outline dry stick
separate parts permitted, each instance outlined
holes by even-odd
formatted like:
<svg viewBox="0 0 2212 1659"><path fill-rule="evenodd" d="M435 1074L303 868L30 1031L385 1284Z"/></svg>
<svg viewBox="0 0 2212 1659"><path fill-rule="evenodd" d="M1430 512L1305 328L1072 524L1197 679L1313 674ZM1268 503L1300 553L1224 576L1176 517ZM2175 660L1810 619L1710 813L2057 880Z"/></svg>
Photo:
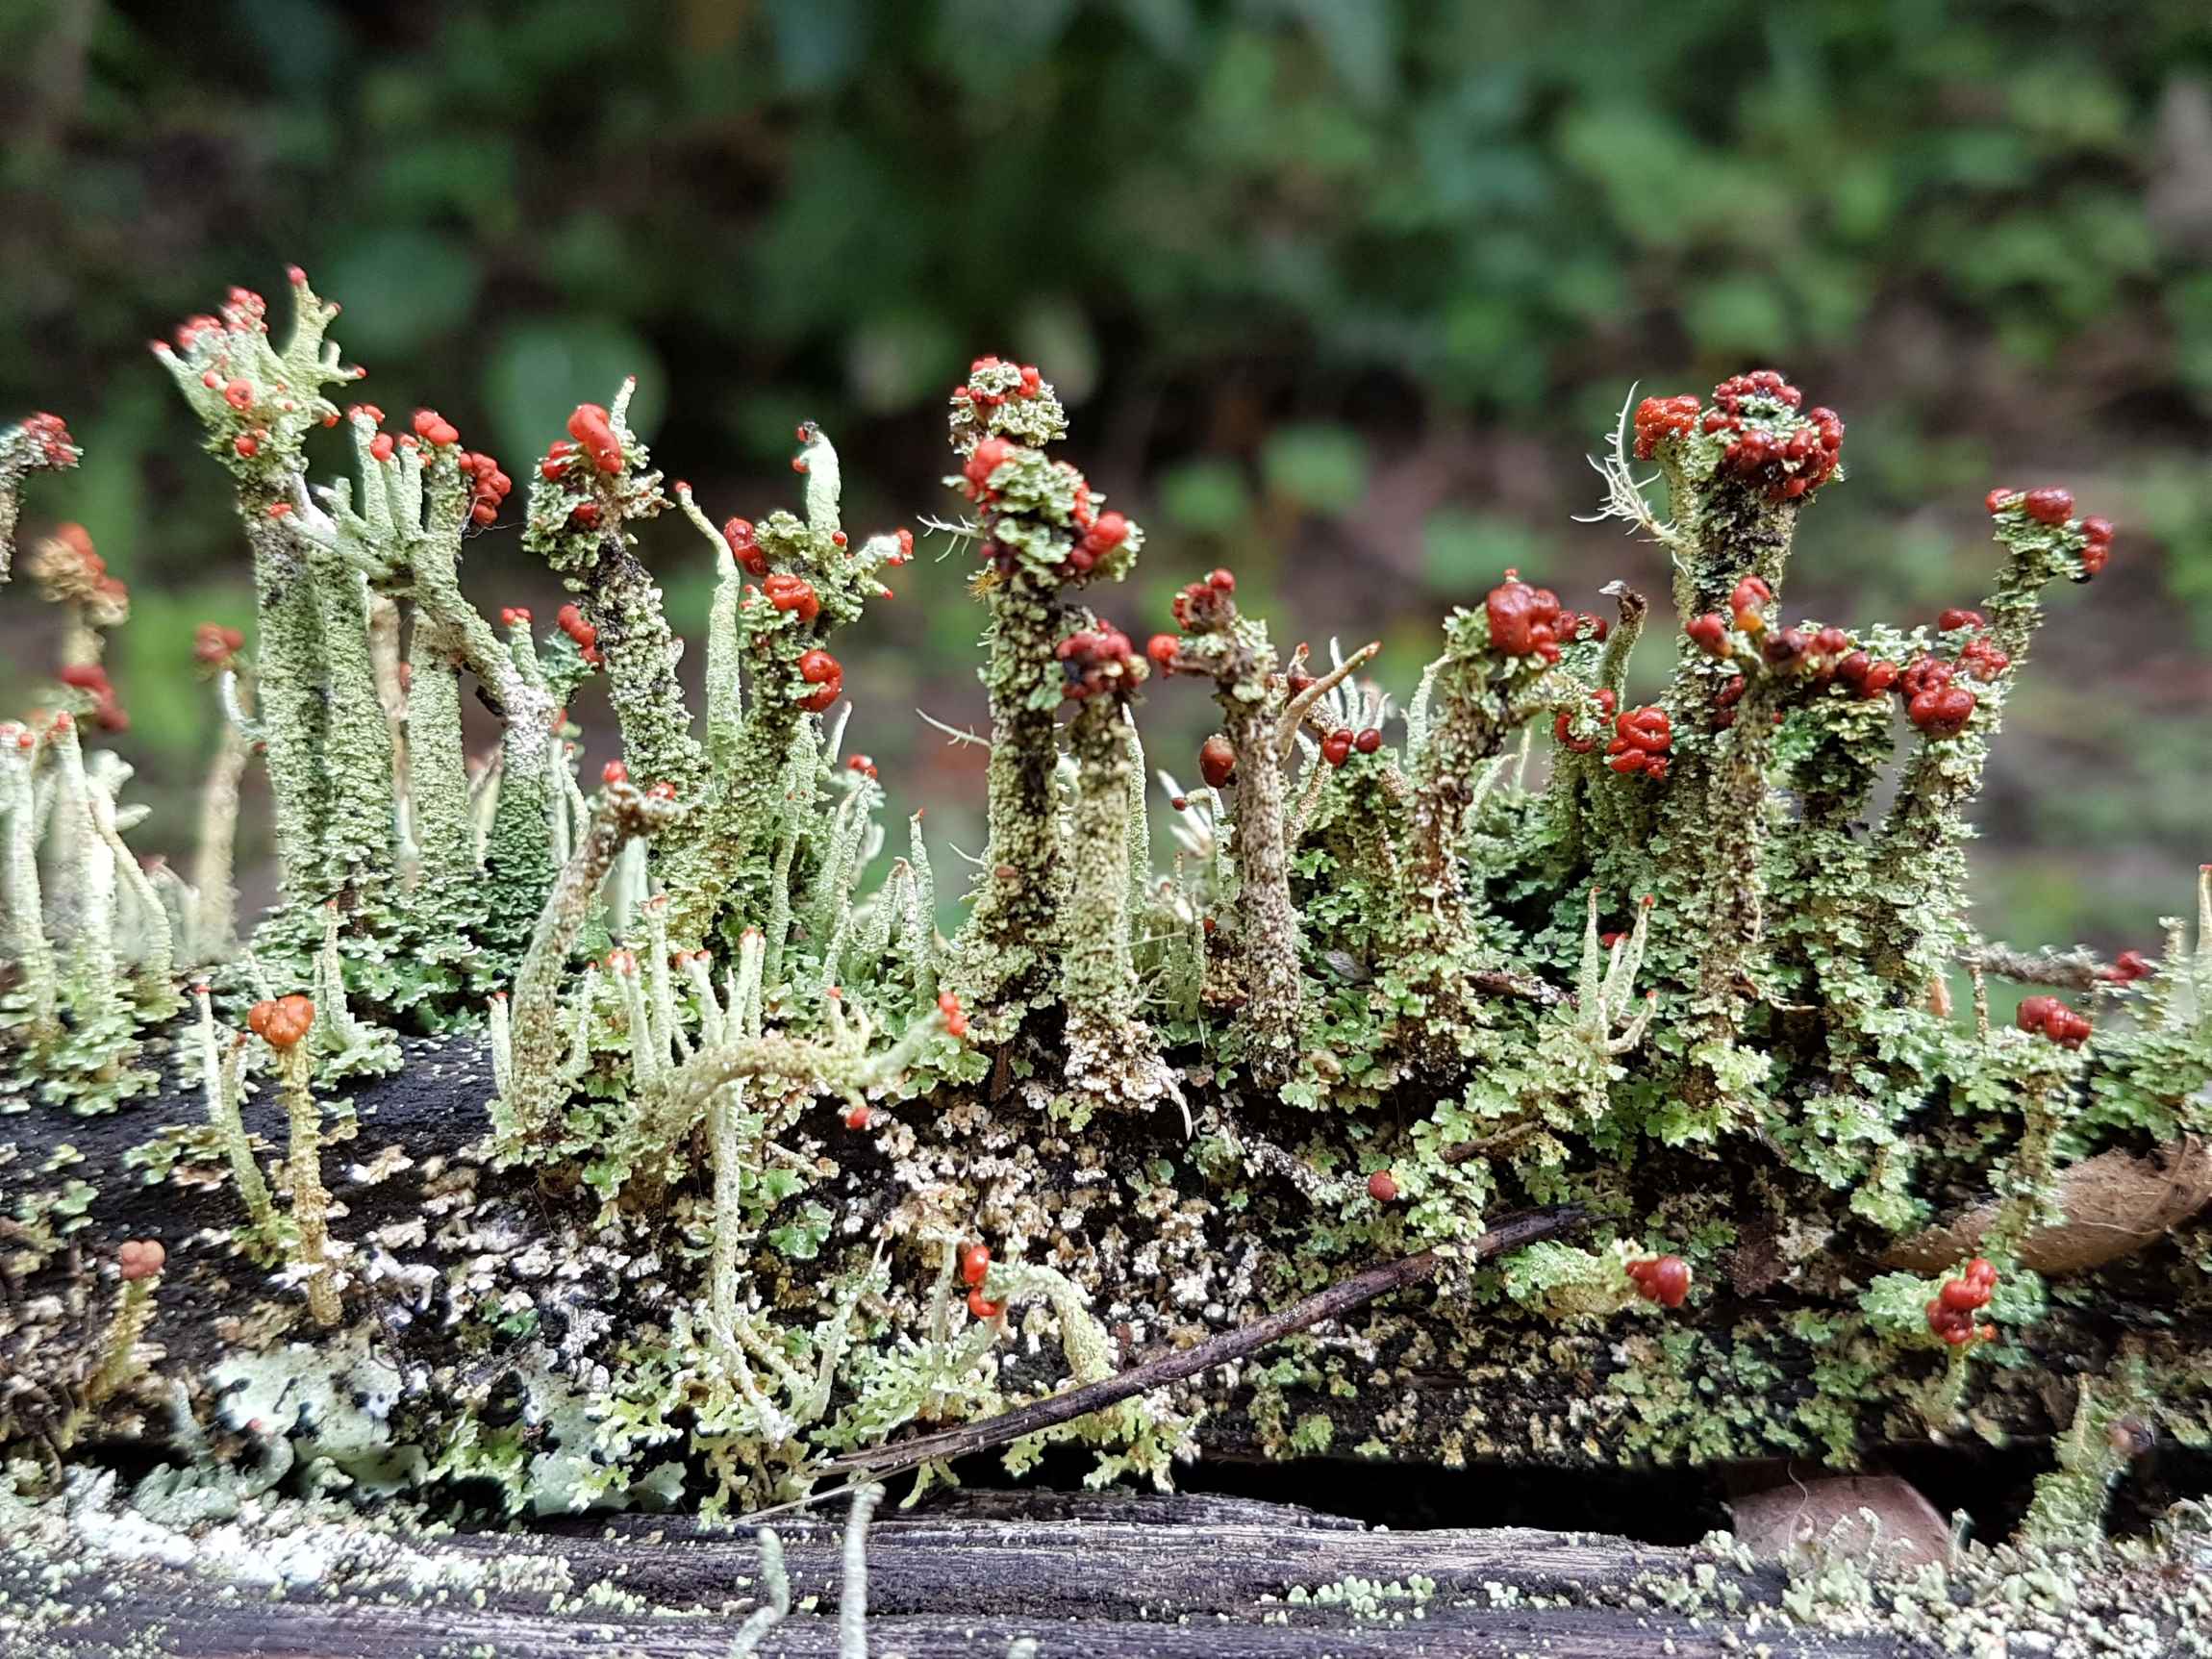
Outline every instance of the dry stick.
<svg viewBox="0 0 2212 1659"><path fill-rule="evenodd" d="M1386 1294L1425 1282L1446 1260L1432 1250L1370 1268L1260 1320L1101 1380L1066 1391L981 1421L849 1455L831 1467L876 1479L1004 1444L1106 1408L1130 1397L1244 1357L1299 1330L1344 1315ZM1492 1226L1471 1247L1471 1259L1484 1260L1555 1236L1580 1223L1583 1212L1571 1206L1510 1216ZM805 1501L819 1501L853 1489L848 1486Z"/></svg>

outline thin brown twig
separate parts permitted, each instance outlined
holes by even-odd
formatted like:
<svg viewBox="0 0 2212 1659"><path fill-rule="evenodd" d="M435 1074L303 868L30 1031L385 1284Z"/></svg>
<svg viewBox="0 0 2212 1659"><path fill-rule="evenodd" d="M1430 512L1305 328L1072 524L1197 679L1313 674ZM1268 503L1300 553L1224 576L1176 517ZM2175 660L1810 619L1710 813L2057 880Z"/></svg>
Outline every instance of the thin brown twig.
<svg viewBox="0 0 2212 1659"><path fill-rule="evenodd" d="M966 1455L1028 1436L1244 1357L1302 1329L1344 1315L1382 1295L1425 1282L1445 1261L1433 1250L1375 1266L1250 1323L1087 1385L1072 1388L981 1421L854 1453L830 1466L854 1483L884 1478L933 1462ZM1480 1261L1557 1235L1580 1223L1583 1213L1571 1206L1518 1214L1496 1222L1471 1247L1471 1257ZM800 1504L831 1499L851 1489L850 1485L800 1500Z"/></svg>

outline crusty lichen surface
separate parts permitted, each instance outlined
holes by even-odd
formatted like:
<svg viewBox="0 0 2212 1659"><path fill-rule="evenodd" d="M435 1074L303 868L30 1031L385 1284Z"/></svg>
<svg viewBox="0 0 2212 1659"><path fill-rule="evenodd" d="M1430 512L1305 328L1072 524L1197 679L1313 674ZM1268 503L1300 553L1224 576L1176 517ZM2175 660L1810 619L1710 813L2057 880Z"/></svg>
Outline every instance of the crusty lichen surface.
<svg viewBox="0 0 2212 1659"><path fill-rule="evenodd" d="M213 623L198 647L233 738L210 792L204 892L138 866L121 764L88 742L118 701L96 651L120 608L87 540L42 557L43 587L75 619L45 707L0 734L0 891L7 904L0 1137L0 1446L36 1487L93 1438L137 1435L187 1466L539 1513L604 1506L753 1508L816 1492L842 1454L993 1412L1231 1329L1387 1255L1443 1251L1435 1283L1053 1433L1095 1449L1097 1477L1156 1480L1202 1450L1570 1465L1807 1456L1853 1467L1890 1439L2086 1435L2065 1388L2193 1445L2211 1436L2212 875L2154 958L2017 951L1981 937L1964 899L1964 849L1981 765L2050 591L2104 569L2115 533L2057 488L1992 492L1993 577L1977 603L1910 628L1797 616L1786 596L1797 519L1842 481L1843 422L1769 370L1638 407L1612 440L1603 511L1667 546L1673 608L1616 587L1578 609L1513 572L1456 613L1403 710L1349 657L1283 656L1221 570L1191 583L1143 652L1096 606L1140 557L1144 533L1056 454L1067 415L1036 368L982 358L947 400L960 511L919 528L975 558L992 716L988 850L948 934L918 817L887 860L884 785L846 734L871 715L829 647L916 545L911 529L847 532L837 450L811 423L797 432L798 506L722 519L655 470L617 396L578 409L529 477L525 540L575 595L548 628L511 609L495 628L461 591L466 538L500 515L512 481L432 409L401 424L322 395L355 377L326 335L337 313L295 273L289 335L243 290L158 349L234 481L260 597L251 644ZM703 720L633 527L673 506L700 529L716 580ZM228 820L249 755L270 773L283 892L250 927L229 915ZM1196 695L1208 684L1222 733L1147 784L1143 698ZM112 1378L116 1243L162 1241L169 1265ZM1572 1206L1579 1233L1479 1267L1452 1258L1506 1210ZM580 779L564 710L588 676L606 675L624 759ZM284 1072L239 1034L249 1005L304 993L320 1015ZM0 434L0 494L75 455L50 426ZM1627 660L1672 641L1674 672L1659 699L1627 705ZM458 714L468 682L505 722L493 753L469 756ZM2108 1480L2052 1487L2070 1539L2094 1531ZM345 421L353 476L312 479L304 439ZM2007 1027L1973 993L1997 975L2038 988Z"/></svg>

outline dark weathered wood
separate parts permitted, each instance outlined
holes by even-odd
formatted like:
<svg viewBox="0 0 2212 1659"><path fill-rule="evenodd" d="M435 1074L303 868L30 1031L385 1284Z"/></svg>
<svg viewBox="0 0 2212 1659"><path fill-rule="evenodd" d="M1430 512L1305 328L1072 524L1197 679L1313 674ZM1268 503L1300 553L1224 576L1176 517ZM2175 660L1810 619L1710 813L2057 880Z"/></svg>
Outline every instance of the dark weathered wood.
<svg viewBox="0 0 2212 1659"><path fill-rule="evenodd" d="M880 1518L869 1539L870 1651L877 1659L1001 1658L1013 1637L1036 1637L1041 1659L1355 1659L1370 1655L1544 1655L1546 1659L1687 1659L1758 1648L1775 1659L1866 1659L1906 1651L1894 1641L1797 1632L1776 1622L1780 1572L1718 1570L1744 1600L1741 1615L1695 1619L1657 1610L1646 1589L1690 1575L1696 1556L1602 1537L1523 1531L1375 1532L1297 1510L1223 1498L1083 1495L959 1494L924 1514ZM63 1580L58 1596L72 1612L17 1647L0 1621L0 1651L26 1659L103 1659L118 1647L192 1659L281 1654L309 1659L410 1659L488 1649L506 1659L582 1654L720 1657L748 1609L759 1558L750 1532L634 1517L548 1532L462 1535L414 1547L452 1558L559 1557L571 1576L566 1607L555 1612L543 1593L430 1593L340 1584L268 1594L229 1590L186 1572L155 1568L105 1569ZM802 1521L784 1528L795 1609L763 1649L791 1659L835 1654L840 1528ZM1355 1577L1401 1585L1419 1574L1436 1583L1425 1602L1388 1601L1404 1621L1362 1621L1344 1608L1288 1604L1286 1595ZM1 1617L55 1594L38 1560L0 1560ZM602 1582L645 1606L591 1594Z"/></svg>

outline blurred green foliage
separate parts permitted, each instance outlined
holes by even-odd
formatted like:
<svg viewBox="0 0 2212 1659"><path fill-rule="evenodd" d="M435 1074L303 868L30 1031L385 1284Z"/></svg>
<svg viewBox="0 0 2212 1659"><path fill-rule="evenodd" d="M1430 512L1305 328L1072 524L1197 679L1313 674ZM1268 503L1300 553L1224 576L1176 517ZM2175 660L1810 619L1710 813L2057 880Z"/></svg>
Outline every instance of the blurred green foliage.
<svg viewBox="0 0 2212 1659"><path fill-rule="evenodd" d="M337 331L389 409L429 400L514 464L540 447L572 403L639 372L644 428L719 514L771 504L795 419L820 418L846 448L863 522L936 509L942 389L986 348L1042 363L1072 405L1092 476L1158 530L1135 591L1106 604L1127 627L1156 627L1171 586L1219 562L1277 603L1281 635L1384 637L1392 684L1409 689L1439 612L1518 563L1587 607L1607 576L1663 583L1647 550L1569 522L1592 492L1580 465L1635 382L1678 390L1770 358L1849 419L1851 486L1809 520L1797 601L1843 620L1969 600L1987 567L1975 505L1989 484L2061 478L2124 526L2113 576L2061 613L1992 792L2005 931L2138 938L2203 854L2212 566L2212 14L2199 0L1948 5L1933 0L1551 5L1438 0L237 0L224 8L0 0L0 92L12 113L0 165L0 410L49 406L70 416L92 460L33 512L80 517L149 601L128 652L145 772L157 789L189 773L183 638L214 574L242 566L219 480L134 343L295 259L348 308ZM947 566L911 571L915 605L847 658L878 760L911 756L914 798L946 802L949 833L973 823L973 756L941 749L905 709L971 718L974 616ZM486 603L551 595L499 531L477 543ZM1155 755L1187 754L1205 712L1170 691L1154 697Z"/></svg>

